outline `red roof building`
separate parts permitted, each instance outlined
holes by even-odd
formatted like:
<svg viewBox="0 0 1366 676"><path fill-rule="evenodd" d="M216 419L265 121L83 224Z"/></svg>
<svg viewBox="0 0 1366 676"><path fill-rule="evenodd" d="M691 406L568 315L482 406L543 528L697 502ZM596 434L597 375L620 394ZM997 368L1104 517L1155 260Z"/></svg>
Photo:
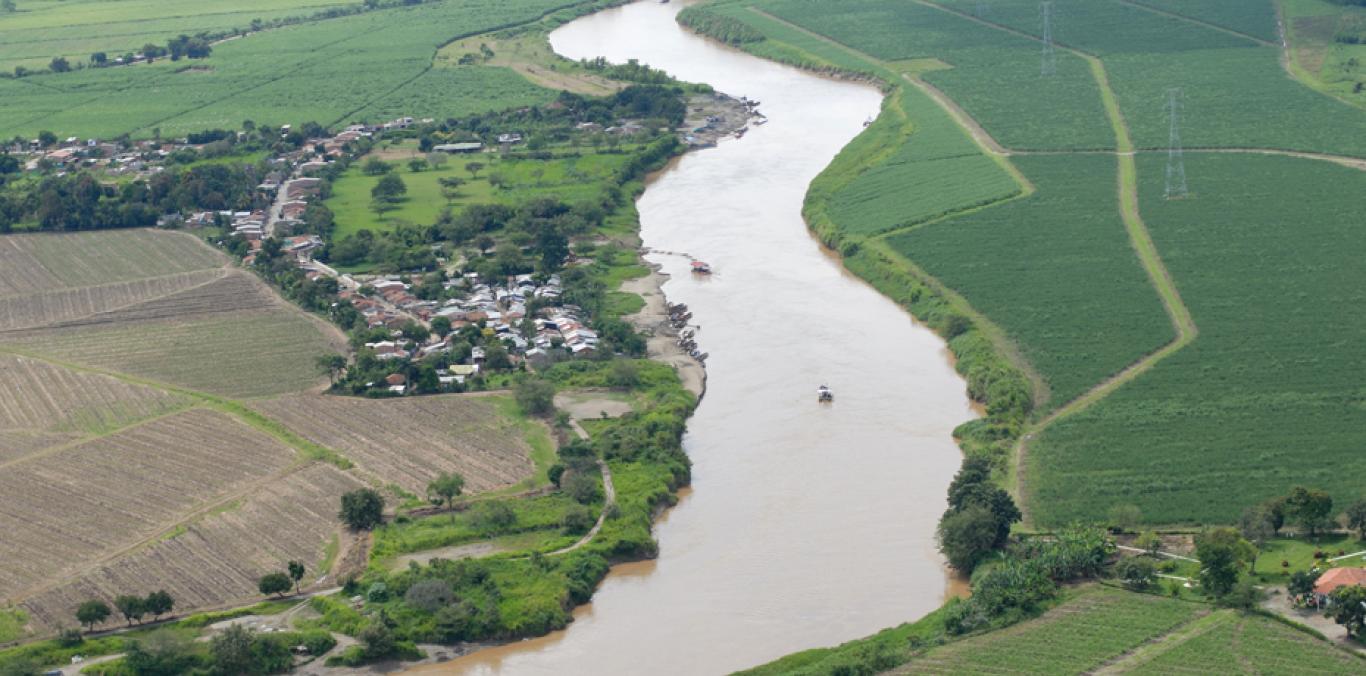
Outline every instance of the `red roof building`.
<svg viewBox="0 0 1366 676"><path fill-rule="evenodd" d="M1347 568L1332 568L1324 572L1316 582L1314 590L1316 594L1327 596L1337 589L1346 586L1366 586L1366 568Z"/></svg>

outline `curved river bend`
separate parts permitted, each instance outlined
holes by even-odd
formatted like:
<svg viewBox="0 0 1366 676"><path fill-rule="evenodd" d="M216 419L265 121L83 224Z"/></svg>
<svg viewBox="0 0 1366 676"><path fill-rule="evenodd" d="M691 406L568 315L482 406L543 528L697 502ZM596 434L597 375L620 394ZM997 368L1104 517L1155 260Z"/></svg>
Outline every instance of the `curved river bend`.
<svg viewBox="0 0 1366 676"><path fill-rule="evenodd" d="M679 4L645 1L578 19L551 34L554 49L568 58L638 59L688 81L711 83L718 91L758 100L771 122L716 148L688 154L654 180L639 201L643 242L654 250L686 252L712 264L716 275L695 279L683 257L651 255L672 277L664 288L671 301L688 303L699 325L698 345L709 353L707 394L690 423L685 445L694 463L692 490L655 527L661 550L658 560L616 567L567 630L422 669L442 673L568 674L716 674L752 666L795 651L843 642L921 616L941 604L949 584L932 539L947 485L961 458L950 430L974 416L943 342L874 290L852 277L810 237L800 213L807 185L880 109L880 92L869 86L833 81L759 59L692 35L674 23ZM833 406L817 405L814 388L825 382L838 394Z"/></svg>

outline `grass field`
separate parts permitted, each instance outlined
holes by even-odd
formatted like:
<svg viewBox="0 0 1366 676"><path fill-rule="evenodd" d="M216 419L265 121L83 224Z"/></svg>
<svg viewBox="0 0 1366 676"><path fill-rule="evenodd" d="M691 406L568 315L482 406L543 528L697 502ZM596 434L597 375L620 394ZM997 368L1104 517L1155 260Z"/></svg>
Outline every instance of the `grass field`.
<svg viewBox="0 0 1366 676"><path fill-rule="evenodd" d="M482 109L528 105L545 99L545 93L517 81L514 73L471 75L458 68L431 75L436 49L454 39L533 20L554 9L573 4L572 0L447 0L289 26L258 33L218 45L209 59L197 60L189 71L184 63L165 60L149 65L36 76L0 84L0 136L33 135L41 129L56 130L61 135L112 137L125 132L146 138L156 129L169 136L209 128L237 128L245 118L271 125L315 121L327 125L398 111L414 116L444 117L468 113L473 105ZM449 96L457 83L488 87L487 91Z"/></svg>
<svg viewBox="0 0 1366 676"><path fill-rule="evenodd" d="M413 172L404 161L396 161L394 170L404 181L408 191L397 209L379 214L371 209L371 190L381 177L366 175L357 168L351 169L334 184L333 195L324 203L334 212L337 226L335 237L340 239L364 229L379 231L393 229L399 221L428 226L436 221L444 209L450 208L457 213L466 205L496 203L515 205L534 197L553 196L570 203L597 199L606 180L631 158L629 154L599 153L584 147L576 156L562 157L553 160L503 159L496 153L451 157L443 168ZM440 178L456 177L465 181L450 202L443 196ZM486 165L476 176L464 168L470 161ZM500 176L504 182L503 188L495 188L489 182L489 176ZM400 148L415 150L415 146L406 144Z"/></svg>
<svg viewBox="0 0 1366 676"><path fill-rule="evenodd" d="M1274 42L1279 40L1275 8L1272 0L1132 0L1135 4L1194 19L1267 41Z"/></svg>
<svg viewBox="0 0 1366 676"><path fill-rule="evenodd" d="M1039 523L1058 524L1103 513L1113 504L1137 504L1152 522L1232 522L1245 506L1287 491L1294 483L1320 486L1345 500L1356 497L1366 475L1366 458L1359 452L1366 427L1366 400L1355 374L1366 361L1361 344L1347 338L1366 330L1366 317L1356 311L1366 283L1352 253L1361 246L1359 195L1366 193L1366 174L1322 162L1267 156L1203 154L1186 158L1195 196L1185 201L1162 201L1163 157L1140 157L1141 207L1155 241L1201 330L1197 341L1090 409L1055 424L1031 449L1031 510Z"/></svg>
<svg viewBox="0 0 1366 676"><path fill-rule="evenodd" d="M1049 406L1059 406L1128 364L1171 340L1173 330L1131 249L1114 205L1115 159L1104 155L1019 157L1014 161L1038 188L1034 196L888 237L889 245L956 290L1005 329L1048 382L1052 395Z"/></svg>

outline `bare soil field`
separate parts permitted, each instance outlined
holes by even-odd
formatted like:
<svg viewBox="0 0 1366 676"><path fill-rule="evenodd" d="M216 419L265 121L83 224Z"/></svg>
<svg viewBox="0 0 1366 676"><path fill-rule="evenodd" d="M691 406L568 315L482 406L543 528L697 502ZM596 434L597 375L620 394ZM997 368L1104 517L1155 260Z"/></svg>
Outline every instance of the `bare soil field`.
<svg viewBox="0 0 1366 676"><path fill-rule="evenodd" d="M71 432L98 434L143 419L166 413L190 404L187 398L151 388L127 383L108 376L78 372L25 357L0 355L0 432ZM0 463L5 463L4 450L0 450Z"/></svg>
<svg viewBox="0 0 1366 676"><path fill-rule="evenodd" d="M124 429L117 433L13 462L0 471L0 532L5 533L4 565L0 567L0 600L26 596L33 586L52 581L156 534L215 501L224 500L294 463L294 450L236 420L209 410L193 409Z"/></svg>
<svg viewBox="0 0 1366 676"><path fill-rule="evenodd" d="M68 434L55 434L20 431L12 431L0 430L0 467L16 459L76 440L78 435Z"/></svg>
<svg viewBox="0 0 1366 676"><path fill-rule="evenodd" d="M299 395L258 402L254 407L309 439L337 451L369 472L422 496L429 481L442 472L457 471L466 478L466 493L482 492L511 485L533 474L529 445L515 422L502 416L492 403L473 397L454 395L382 400L370 400L318 395Z"/></svg>
<svg viewBox="0 0 1366 676"><path fill-rule="evenodd" d="M0 239L0 297L47 292L62 288L103 285L219 267L227 263L227 257L187 233L149 230L118 230L75 233L10 235Z"/></svg>
<svg viewBox="0 0 1366 676"><path fill-rule="evenodd" d="M303 561L308 571L303 584L318 580L329 541L339 528L335 515L340 494L363 485L350 474L327 464L317 463L263 484L240 503L180 528L173 535L110 563L85 572L69 581L24 601L22 606L40 630L73 625L73 609L81 602L95 597L110 600L122 593L144 594L163 588L172 594L180 608L206 608L255 598L257 581L264 573L282 571L289 560Z"/></svg>

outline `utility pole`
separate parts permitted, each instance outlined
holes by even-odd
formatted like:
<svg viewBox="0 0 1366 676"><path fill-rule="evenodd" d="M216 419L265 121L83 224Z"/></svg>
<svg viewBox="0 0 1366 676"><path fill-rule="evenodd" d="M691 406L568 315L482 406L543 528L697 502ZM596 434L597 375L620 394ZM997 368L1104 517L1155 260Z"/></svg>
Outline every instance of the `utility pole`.
<svg viewBox="0 0 1366 676"><path fill-rule="evenodd" d="M1167 92L1166 110L1169 116L1169 137L1168 160L1166 170L1165 196L1167 200L1187 198L1188 190L1180 130L1180 113L1183 106L1181 88L1170 88Z"/></svg>
<svg viewBox="0 0 1366 676"><path fill-rule="evenodd" d="M1042 26L1042 38L1043 44L1042 53L1041 76L1048 77L1056 75L1056 58L1053 35L1053 0L1046 0L1040 4L1040 10Z"/></svg>

